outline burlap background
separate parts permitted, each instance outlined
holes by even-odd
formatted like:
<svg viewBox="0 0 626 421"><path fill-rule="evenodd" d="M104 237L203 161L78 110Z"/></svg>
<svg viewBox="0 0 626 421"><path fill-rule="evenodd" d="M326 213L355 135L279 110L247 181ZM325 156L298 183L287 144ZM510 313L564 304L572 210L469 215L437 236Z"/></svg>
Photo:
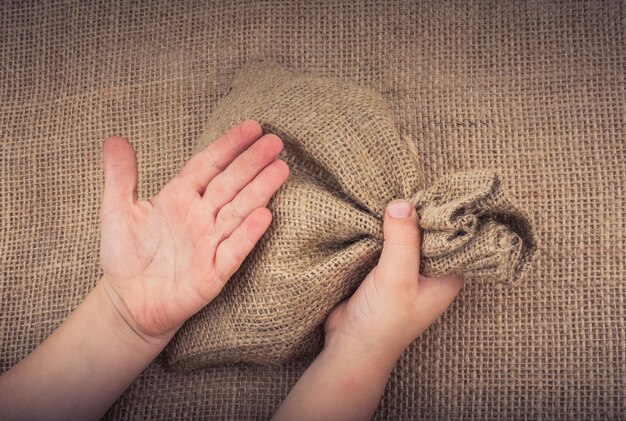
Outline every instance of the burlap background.
<svg viewBox="0 0 626 421"><path fill-rule="evenodd" d="M210 6L179 2L125 2L3 3L0 7L0 207L0 365L2 372L22 358L55 329L98 280L98 212L102 190L101 142L108 134L126 135L136 148L140 164L142 197L152 195L183 165L209 113L244 62L252 55L265 56L285 65L352 80L374 88L387 99L402 134L420 138L426 148L422 169L427 184L454 170L498 167L507 189L530 211L535 227L540 249L522 289L469 284L447 314L409 348L396 366L379 409L377 418L422 419L611 419L626 418L626 323L624 178L626 174L624 11L621 2L438 2L419 4L400 2L300 2L272 1L246 5L227 2ZM291 363L281 367L227 366L185 374L170 373L160 358L148 369L109 412L109 418L263 418L270 415L306 366Z"/></svg>

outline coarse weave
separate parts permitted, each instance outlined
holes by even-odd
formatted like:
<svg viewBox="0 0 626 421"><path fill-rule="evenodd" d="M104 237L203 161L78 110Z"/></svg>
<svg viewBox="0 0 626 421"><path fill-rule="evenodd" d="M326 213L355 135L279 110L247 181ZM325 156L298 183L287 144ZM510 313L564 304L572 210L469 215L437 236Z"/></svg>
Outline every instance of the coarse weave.
<svg viewBox="0 0 626 421"><path fill-rule="evenodd" d="M277 363L317 354L323 346L323 323L332 309L351 294L376 263L383 245L382 220L385 207L392 199L405 198L414 203L422 230L421 273L428 277L459 273L468 281L519 283L522 272L529 265L536 246L528 217L503 191L497 173L486 170L458 172L444 177L425 189L419 169L421 144L399 136L383 98L370 89L335 78L324 78L287 69L267 60L252 60L237 76L230 93L216 106L193 150L197 154L239 121L252 118L260 122L265 132L279 135L285 144L284 160L289 164L290 178L270 201L269 208L274 216L272 225L218 297L184 325L173 342L169 354L169 364L180 370L233 362Z"/></svg>
<svg viewBox="0 0 626 421"><path fill-rule="evenodd" d="M151 197L185 164L217 103L224 98L237 74L252 57L268 58L286 67L365 85L383 96L400 135L421 144L420 169L425 187L457 171L497 169L504 189L530 214L539 247L519 288L500 283L468 282L451 308L407 349L393 370L375 419L590 419L626 419L625 161L625 47L623 1L353 1L349 0L220 2L104 1L1 2L0 8L0 372L9 369L49 335L81 301L100 278L98 220L103 188L101 143L107 135L124 135L134 144L140 162L140 197ZM310 361L289 362L279 365L227 364L185 373L171 371L162 355L143 373L106 415L111 419L262 419L271 416Z"/></svg>

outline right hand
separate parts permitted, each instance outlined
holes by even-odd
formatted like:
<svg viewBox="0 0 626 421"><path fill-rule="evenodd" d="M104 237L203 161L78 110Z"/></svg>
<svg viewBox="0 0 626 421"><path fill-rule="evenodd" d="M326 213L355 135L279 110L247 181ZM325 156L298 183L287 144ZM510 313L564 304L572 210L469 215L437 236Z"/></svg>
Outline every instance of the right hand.
<svg viewBox="0 0 626 421"><path fill-rule="evenodd" d="M365 350L369 357L379 357L385 361L397 359L408 345L412 342L447 309L463 286L464 279L458 276L426 277L419 274L421 245L421 237L418 221L417 213L410 202L403 200L397 200L390 203L385 213L384 224L384 245L378 264L367 276L354 294L335 308L326 319L325 326L326 339L325 348L332 346L349 347L353 353Z"/></svg>

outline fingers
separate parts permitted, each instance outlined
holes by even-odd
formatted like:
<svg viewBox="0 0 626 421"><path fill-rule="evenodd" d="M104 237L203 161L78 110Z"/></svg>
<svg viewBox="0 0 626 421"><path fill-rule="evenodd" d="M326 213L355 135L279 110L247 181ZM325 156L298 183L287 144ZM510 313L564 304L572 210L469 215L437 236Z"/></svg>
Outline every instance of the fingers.
<svg viewBox="0 0 626 421"><path fill-rule="evenodd" d="M214 177L208 185L203 197L207 204L216 213L223 206L230 201L265 167L277 158L283 148L283 144L280 138L275 135L271 134L262 137L234 160L224 171Z"/></svg>
<svg viewBox="0 0 626 421"><path fill-rule="evenodd" d="M136 201L137 179L137 164L135 152L130 144L124 139L120 137L111 137L105 140L103 153L105 186L104 185L103 208L115 206L122 204L131 204Z"/></svg>
<svg viewBox="0 0 626 421"><path fill-rule="evenodd" d="M207 185L215 176L223 171L230 163L253 143L262 136L262 128L259 123L254 120L244 120L231 128L221 137L191 158L179 174L180 178L191 185L199 194L203 194Z"/></svg>
<svg viewBox="0 0 626 421"><path fill-rule="evenodd" d="M222 207L218 213L216 225L222 234L222 238L228 238L232 233L244 220L252 211L260 207L265 207L268 203L271 197L282 185L288 179L289 171L287 164L280 160L276 160L267 166L246 186L237 195L233 200Z"/></svg>
<svg viewBox="0 0 626 421"><path fill-rule="evenodd" d="M421 240L416 211L412 204L405 200L395 200L388 205L384 219L384 243L377 269L381 279L390 282L412 281L417 282L419 272L421 245Z"/></svg>
<svg viewBox="0 0 626 421"><path fill-rule="evenodd" d="M246 217L241 225L234 230L230 237L220 243L215 256L216 261L215 265L218 276L222 284L226 282L235 272L265 232L271 223L272 217L271 213L268 209L264 208L257 208Z"/></svg>

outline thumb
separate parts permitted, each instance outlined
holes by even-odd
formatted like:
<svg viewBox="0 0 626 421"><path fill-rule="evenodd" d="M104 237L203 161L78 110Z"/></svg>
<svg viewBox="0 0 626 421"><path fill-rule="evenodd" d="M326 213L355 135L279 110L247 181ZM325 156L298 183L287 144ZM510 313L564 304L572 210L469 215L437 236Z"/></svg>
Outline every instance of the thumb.
<svg viewBox="0 0 626 421"><path fill-rule="evenodd" d="M105 140L103 153L104 167L104 177L105 181L103 201L103 207L113 207L122 204L132 204L136 200L137 178L137 164L135 152L130 144L123 138L115 136Z"/></svg>
<svg viewBox="0 0 626 421"><path fill-rule="evenodd" d="M384 219L384 244L377 270L383 280L396 282L401 281L408 281L417 283L419 274L421 243L421 238L417 214L413 205L408 201L402 199L392 201L387 207Z"/></svg>

